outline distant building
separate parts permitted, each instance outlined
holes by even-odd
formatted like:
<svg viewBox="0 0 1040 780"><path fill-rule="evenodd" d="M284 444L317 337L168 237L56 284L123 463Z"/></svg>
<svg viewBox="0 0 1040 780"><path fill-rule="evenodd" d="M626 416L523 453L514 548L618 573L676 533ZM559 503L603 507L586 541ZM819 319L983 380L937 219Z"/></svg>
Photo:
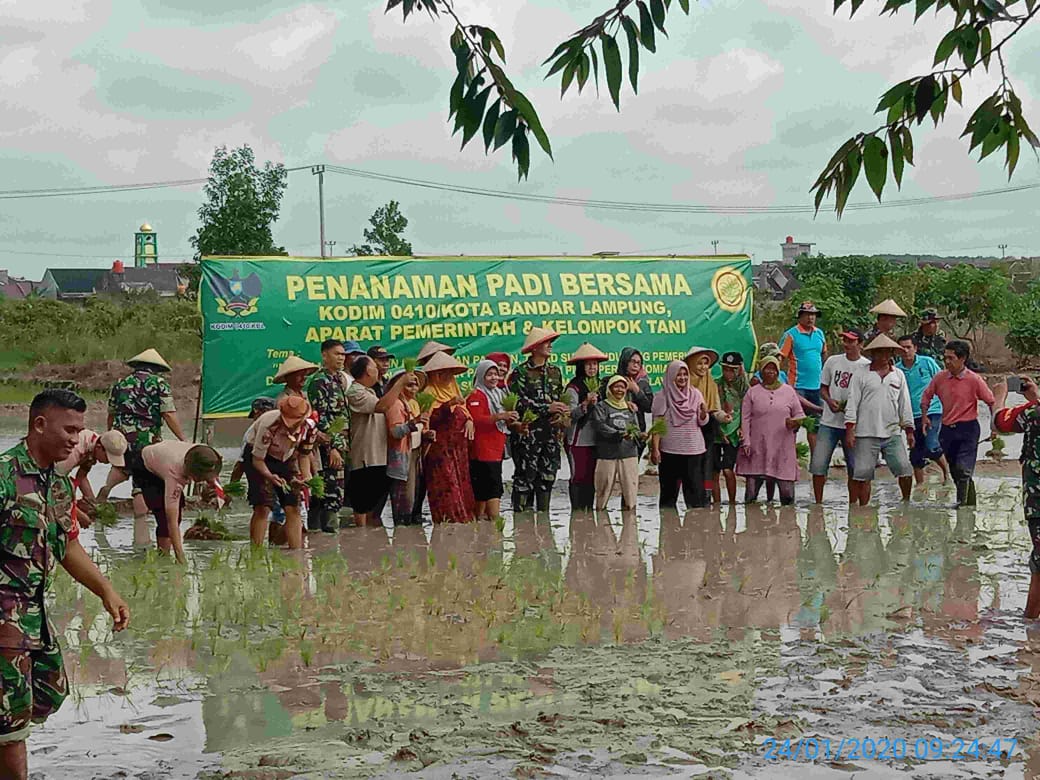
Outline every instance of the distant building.
<svg viewBox="0 0 1040 780"><path fill-rule="evenodd" d="M135 234L134 249L134 268L142 268L154 265L158 265L159 261L157 235L154 229L147 222L142 224Z"/></svg>
<svg viewBox="0 0 1040 780"><path fill-rule="evenodd" d="M800 256L810 254L815 243L809 243L795 242L792 236L787 236L785 242L780 245L782 254L781 262L787 265L793 264L796 259Z"/></svg>
<svg viewBox="0 0 1040 780"><path fill-rule="evenodd" d="M95 292L109 294L153 291L160 297L175 297L184 293L188 282L183 276L181 264L156 264L143 267L125 267L122 261L117 260L113 264L111 270L105 273Z"/></svg>
<svg viewBox="0 0 1040 780"><path fill-rule="evenodd" d="M0 297L13 300L22 300L28 297L39 287L40 283L18 277L11 276L6 269L0 269Z"/></svg>
<svg viewBox="0 0 1040 780"><path fill-rule="evenodd" d="M767 261L753 266L753 279L756 292L763 297L775 300L785 300L800 286L794 274L790 265L782 261Z"/></svg>
<svg viewBox="0 0 1040 780"><path fill-rule="evenodd" d="M68 302L82 301L93 296L109 270L102 268L67 268L65 269L48 269L45 273L39 287L41 297Z"/></svg>

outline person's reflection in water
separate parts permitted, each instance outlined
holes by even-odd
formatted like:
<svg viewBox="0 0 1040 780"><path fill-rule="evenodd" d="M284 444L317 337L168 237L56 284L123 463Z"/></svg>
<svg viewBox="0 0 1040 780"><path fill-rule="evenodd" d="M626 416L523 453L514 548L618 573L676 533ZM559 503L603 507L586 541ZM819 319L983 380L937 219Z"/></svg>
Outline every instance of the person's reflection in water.
<svg viewBox="0 0 1040 780"><path fill-rule="evenodd" d="M543 513L524 512L514 514L514 548L516 557L539 558L548 570L556 572L562 572L562 557L556 545L549 516Z"/></svg>
<svg viewBox="0 0 1040 780"><path fill-rule="evenodd" d="M670 639L689 637L702 641L712 641L714 630L719 626L722 601L718 596L721 586L719 574L722 560L722 538L718 516L706 510L688 510L682 517L674 509L661 511L658 552L653 556L654 588L655 597L663 606L665 614L665 636Z"/></svg>
<svg viewBox="0 0 1040 780"><path fill-rule="evenodd" d="M801 605L795 621L801 630L801 639L814 640L817 629L824 634L830 633L833 624L829 620L836 607L837 568L831 537L827 530L823 508L819 506L814 506L809 509L805 538L797 557L797 568Z"/></svg>
<svg viewBox="0 0 1040 780"><path fill-rule="evenodd" d="M844 609L837 617L836 626L842 632L856 635L882 630L886 608L878 602L878 580L886 570L886 555L880 532L876 510L869 508L860 509L852 508L848 517L848 534L839 569L839 588Z"/></svg>
<svg viewBox="0 0 1040 780"><path fill-rule="evenodd" d="M967 639L980 639L984 632L979 620L978 603L981 586L978 557L973 541L976 513L971 509L958 509L956 524L951 534L947 547L944 596L940 609L942 620L945 624L954 623L953 632L956 636Z"/></svg>

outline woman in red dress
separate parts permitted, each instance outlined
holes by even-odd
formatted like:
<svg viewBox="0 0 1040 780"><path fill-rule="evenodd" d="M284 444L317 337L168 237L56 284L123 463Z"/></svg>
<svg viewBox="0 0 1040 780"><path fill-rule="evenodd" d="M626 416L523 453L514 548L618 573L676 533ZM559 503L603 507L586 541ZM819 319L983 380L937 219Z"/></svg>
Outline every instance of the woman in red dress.
<svg viewBox="0 0 1040 780"><path fill-rule="evenodd" d="M428 379L427 391L435 397L430 413L430 428L436 434L422 458L431 513L434 522L471 522L475 516L475 502L470 479L469 458L469 444L474 435L474 424L467 410L456 381L457 376L467 371L466 367L445 352L438 352L423 366Z"/></svg>

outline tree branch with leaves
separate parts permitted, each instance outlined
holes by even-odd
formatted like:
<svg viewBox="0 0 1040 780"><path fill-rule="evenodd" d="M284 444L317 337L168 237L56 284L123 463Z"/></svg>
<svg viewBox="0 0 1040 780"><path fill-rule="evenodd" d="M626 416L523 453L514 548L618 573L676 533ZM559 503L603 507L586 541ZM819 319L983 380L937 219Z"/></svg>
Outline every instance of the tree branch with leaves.
<svg viewBox="0 0 1040 780"><path fill-rule="evenodd" d="M977 107L961 136L970 136L969 152L980 148L980 160L1003 147L1009 179L1015 170L1023 141L1036 150L1040 143L1023 116L1021 102L1007 74L1004 59L1005 46L1040 12L1037 0L886 0L880 14L894 14L913 3L916 21L929 10L950 11L952 26L937 45L933 68L957 58L958 66L938 68L895 85L882 96L875 112L886 114L886 122L872 131L858 133L840 147L811 186L817 211L829 194L834 196L836 213L840 216L862 171L878 200L888 180L889 159L896 187L901 186L905 166L915 164L912 128L930 117L936 127L943 120L950 100L961 103L963 83L996 60L1000 66L1001 86ZM506 50L498 35L488 27L465 23L456 12L452 0L388 0L386 11L401 7L405 19L422 10L435 19L445 16L455 24L449 43L455 56L457 75L449 96L449 120L454 119L454 134L461 132L463 149L481 129L486 154L510 143L519 178L527 178L530 167L530 133L551 159L553 149L532 103L516 88L505 72ZM546 78L559 76L562 99L573 84L580 93L591 79L598 91L601 64L610 98L619 111L624 74L623 53L627 51L627 76L633 92L637 94L641 52L656 53L659 33L667 37L665 23L673 7L673 0L619 0L557 46L542 65L548 67ZM835 0L835 13L848 3L853 16L864 0ZM690 0L674 0L685 15L690 14Z"/></svg>

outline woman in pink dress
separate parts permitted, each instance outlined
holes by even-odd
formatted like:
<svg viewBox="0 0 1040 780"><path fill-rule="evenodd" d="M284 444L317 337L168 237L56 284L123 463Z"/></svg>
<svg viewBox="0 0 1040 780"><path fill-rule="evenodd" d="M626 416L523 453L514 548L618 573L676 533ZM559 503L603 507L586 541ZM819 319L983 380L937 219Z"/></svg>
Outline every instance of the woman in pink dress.
<svg viewBox="0 0 1040 780"><path fill-rule="evenodd" d="M796 434L804 414L799 398L792 387L779 381L780 360L771 356L760 360L759 371L762 381L750 389L743 400L741 429L743 441L736 465L736 473L746 478L745 503L754 503L763 483L774 483L778 486L781 504L793 504L795 486L799 473L796 451Z"/></svg>

